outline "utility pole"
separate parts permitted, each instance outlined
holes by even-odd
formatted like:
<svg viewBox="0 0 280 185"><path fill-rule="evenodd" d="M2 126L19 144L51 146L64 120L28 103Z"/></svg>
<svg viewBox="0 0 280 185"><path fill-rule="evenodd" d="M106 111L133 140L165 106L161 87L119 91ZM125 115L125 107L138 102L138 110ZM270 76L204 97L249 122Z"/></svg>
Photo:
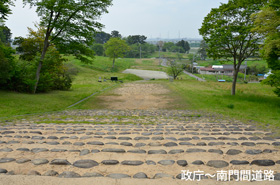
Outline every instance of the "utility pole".
<svg viewBox="0 0 280 185"><path fill-rule="evenodd" d="M140 45L140 60L141 58L141 43Z"/></svg>

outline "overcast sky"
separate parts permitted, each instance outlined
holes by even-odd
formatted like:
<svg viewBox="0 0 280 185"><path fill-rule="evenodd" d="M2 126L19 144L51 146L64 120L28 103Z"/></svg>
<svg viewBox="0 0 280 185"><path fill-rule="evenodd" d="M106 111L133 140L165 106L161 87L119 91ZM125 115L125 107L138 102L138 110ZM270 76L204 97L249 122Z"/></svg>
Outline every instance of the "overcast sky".
<svg viewBox="0 0 280 185"><path fill-rule="evenodd" d="M204 18L211 10L213 8L217 8L222 3L227 3L229 0L113 0L113 6L109 7L109 13L102 16L100 22L106 27L102 30L110 34L112 30L118 30L123 36L134 35L144 35L150 38L186 38L184 37L193 38L201 38L198 32ZM9 16L8 21L6 21L6 25L10 28L13 34L13 37L20 36L26 36L28 27L34 28L34 22L40 22L34 9L29 9L29 7L23 8L22 1L18 0L15 3L15 7L12 7L13 14Z"/></svg>

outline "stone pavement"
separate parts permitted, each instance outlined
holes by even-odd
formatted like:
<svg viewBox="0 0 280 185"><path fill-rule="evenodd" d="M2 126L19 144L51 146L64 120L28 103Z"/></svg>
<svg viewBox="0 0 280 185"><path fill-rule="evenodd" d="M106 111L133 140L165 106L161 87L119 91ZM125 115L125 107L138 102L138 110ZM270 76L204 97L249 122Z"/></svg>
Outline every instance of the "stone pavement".
<svg viewBox="0 0 280 185"><path fill-rule="evenodd" d="M104 177L115 179L129 178L134 179L156 179L165 178L177 181L182 177L181 170L193 172L199 170L205 172L200 176L194 178L209 179L217 179L218 171L243 170L251 170L250 178L254 181L256 170L272 170L275 180L280 180L280 137L271 131L260 129L253 125L244 124L235 120L225 120L207 115L202 116L196 113L188 111L146 110L125 110L121 111L99 110L82 110L78 111L67 111L43 117L40 122L49 116L55 121L66 121L62 124L46 123L37 124L39 120L17 122L0 126L0 175L20 175L53 176L60 178L70 178L89 177L93 178ZM231 175L232 180L239 178L235 175Z"/></svg>

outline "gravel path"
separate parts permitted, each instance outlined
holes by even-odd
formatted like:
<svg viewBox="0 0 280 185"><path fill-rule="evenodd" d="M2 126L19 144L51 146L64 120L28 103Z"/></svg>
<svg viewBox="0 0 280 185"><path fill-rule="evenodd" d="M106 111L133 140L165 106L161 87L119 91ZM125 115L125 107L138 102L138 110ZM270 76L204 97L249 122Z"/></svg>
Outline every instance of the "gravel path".
<svg viewBox="0 0 280 185"><path fill-rule="evenodd" d="M146 80L153 79L166 79L170 78L168 76L165 72L157 71L144 70L132 69L127 69L122 73L127 73L134 74Z"/></svg>

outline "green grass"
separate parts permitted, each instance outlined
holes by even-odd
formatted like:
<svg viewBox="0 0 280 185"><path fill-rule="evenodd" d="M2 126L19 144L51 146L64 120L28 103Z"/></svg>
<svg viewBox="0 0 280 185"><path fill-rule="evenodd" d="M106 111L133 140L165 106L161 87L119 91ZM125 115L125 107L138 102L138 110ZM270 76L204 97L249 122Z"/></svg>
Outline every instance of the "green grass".
<svg viewBox="0 0 280 185"><path fill-rule="evenodd" d="M79 60L75 59L74 56L67 56L66 58L70 60L77 65L95 70L103 72L121 72L126 69L130 68L131 66L135 64L135 59L124 58L120 59L115 59L115 66L116 67L112 68L113 62L113 60L107 57L97 56L95 56L94 62L91 64L84 64Z"/></svg>
<svg viewBox="0 0 280 185"><path fill-rule="evenodd" d="M157 59L136 59L134 63L130 68L133 69L149 70L160 71L166 71L166 67L162 66L161 65L161 61L160 61Z"/></svg>
<svg viewBox="0 0 280 185"><path fill-rule="evenodd" d="M72 85L71 90L67 91L53 91L48 93L32 94L17 93L15 92L0 91L0 120L8 119L14 116L19 115L38 113L53 111L58 111L66 109L67 107L88 96L103 89L114 86L120 83L111 82L109 79L105 82L98 82L99 77L104 78L110 79L111 76L117 76L121 81L128 82L142 79L132 74L125 74L114 72L115 73L106 72L90 69L91 67L82 65L80 61L76 60L71 57L67 57L71 60L68 62L73 64L72 66L76 67L79 71L77 76L75 76ZM95 65L100 62L98 56L95 60ZM133 60L130 59L129 62L133 63ZM104 61L105 59L100 58L101 61Z"/></svg>
<svg viewBox="0 0 280 185"><path fill-rule="evenodd" d="M249 121L257 122L264 126L269 125L280 127L280 98L275 95L272 91L271 87L259 84L237 84L237 89L235 97L230 95L231 87L231 83L206 82L200 82L193 80L185 80L183 81L175 81L172 83L167 83L168 87L170 88L180 96L181 96L182 100L178 109L189 109L202 111L212 113L216 115L221 115L245 121Z"/></svg>

